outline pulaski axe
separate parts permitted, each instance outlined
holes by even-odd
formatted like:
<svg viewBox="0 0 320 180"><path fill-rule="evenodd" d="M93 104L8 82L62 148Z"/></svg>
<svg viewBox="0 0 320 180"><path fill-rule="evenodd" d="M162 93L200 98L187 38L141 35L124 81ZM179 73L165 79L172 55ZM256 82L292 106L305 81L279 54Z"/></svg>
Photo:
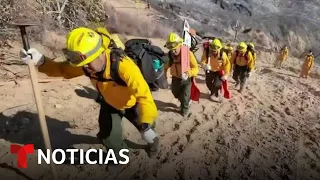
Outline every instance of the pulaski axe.
<svg viewBox="0 0 320 180"><path fill-rule="evenodd" d="M31 81L33 90L34 97L35 99L38 112L39 122L40 120L40 126L43 137L45 148L50 150L51 154L52 153L49 135L43 107L41 99L40 92L38 85L38 81L37 72L35 66L30 60L28 63L29 72L31 77ZM28 37L26 31L26 27L31 26L37 26L36 24L22 23L14 23L13 26L18 27L19 27L21 34L23 45L23 47L27 52L30 48ZM54 180L58 180L54 163L51 162L50 164L53 177Z"/></svg>

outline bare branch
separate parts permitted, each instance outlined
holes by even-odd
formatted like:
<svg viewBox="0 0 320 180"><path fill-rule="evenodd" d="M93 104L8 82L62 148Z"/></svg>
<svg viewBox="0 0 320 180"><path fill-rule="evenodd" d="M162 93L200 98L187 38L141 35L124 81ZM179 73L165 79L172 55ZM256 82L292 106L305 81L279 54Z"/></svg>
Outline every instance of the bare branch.
<svg viewBox="0 0 320 180"><path fill-rule="evenodd" d="M61 16L61 14L65 8L68 1L69 0L65 0L59 12L59 16L57 18L60 22ZM62 24L61 21L60 24Z"/></svg>
<svg viewBox="0 0 320 180"><path fill-rule="evenodd" d="M62 12L61 11L59 0L56 0L57 8L58 12Z"/></svg>

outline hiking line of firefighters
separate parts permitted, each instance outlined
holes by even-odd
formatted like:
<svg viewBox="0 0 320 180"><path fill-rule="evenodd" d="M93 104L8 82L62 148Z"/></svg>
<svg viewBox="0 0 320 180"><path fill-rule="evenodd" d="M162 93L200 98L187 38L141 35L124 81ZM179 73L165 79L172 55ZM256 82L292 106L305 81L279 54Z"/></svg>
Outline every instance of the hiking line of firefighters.
<svg viewBox="0 0 320 180"><path fill-rule="evenodd" d="M233 70L232 78L236 81L235 87L240 86L239 91L242 94L247 80L251 75L255 68L257 57L254 44L250 43L240 42L237 46L235 51L230 43L222 44L221 40L217 38L214 38L203 44L203 51L200 63L200 65L205 71L205 79L206 85L210 92L209 96L212 101L221 102L221 97L219 93L221 89L224 93L224 97L229 98L230 96L226 85L228 78ZM166 46L169 50L169 57L174 60L166 65L166 70L171 66L172 84L171 88L173 94L181 103L181 109L182 115L187 114L190 91L191 82L186 82L187 78L183 77L190 77L195 78L198 72L198 66L194 54L190 51L190 64L191 70L185 75L180 73L180 59L182 38L175 33L171 33L168 38ZM310 50L306 57L302 67L300 77L307 78L309 75L314 62L314 57L311 50ZM287 46L283 46L275 62L274 67L281 68L283 63L287 58L289 53ZM185 94L182 98L181 94ZM180 93L176 92L184 91Z"/></svg>
<svg viewBox="0 0 320 180"><path fill-rule="evenodd" d="M143 52L153 51L152 55L157 54L163 54L163 51L155 46L148 46L145 40L140 39L126 42L126 46L123 45L117 34L110 34L106 28L91 29L83 27L80 27L73 30L68 34L66 42L66 48L62 50L67 60L66 62L57 62L43 55L36 49L32 48L28 50L21 49L20 54L21 60L28 65L29 60L37 66L39 71L49 76L58 77L63 77L69 79L84 75L90 78L92 84L101 95L100 106L100 111L98 120L99 126L99 131L96 136L107 149L112 149L117 152L128 147L122 136L122 130L121 121L124 116L134 125L141 134L142 139L146 141L149 145L145 149L149 157L154 157L158 152L160 145L159 137L155 130L155 122L158 115L157 107L151 93L151 89L148 82L154 74L146 75L144 70L135 62L135 58L141 57L141 47L145 48ZM206 44L201 60L201 65L206 72L206 84L210 92L210 98L219 102L219 91L223 83L227 81L229 74L233 69L233 78L236 82L236 86L240 85L240 91L243 91L246 80L250 76L254 69L256 62L256 55L254 52L254 45L241 42L238 44L237 48L233 53L233 47L228 43L225 48L219 39L214 39ZM163 66L159 66L158 61L155 61L157 65L156 72L161 72L161 67L165 73L169 68L172 76L171 90L173 94L181 103L180 112L184 117L188 117L189 106L192 90L192 82L199 72L197 61L191 50L190 53L190 70L181 74L180 70L181 62L180 58L183 39L175 33L170 33L165 46L170 51L166 56L169 60ZM312 51L307 57L303 67L302 77L309 74L313 61ZM286 47L281 51L279 60L281 65L288 55L288 50ZM135 46L142 42L143 46ZM137 47L140 51L136 52Z"/></svg>

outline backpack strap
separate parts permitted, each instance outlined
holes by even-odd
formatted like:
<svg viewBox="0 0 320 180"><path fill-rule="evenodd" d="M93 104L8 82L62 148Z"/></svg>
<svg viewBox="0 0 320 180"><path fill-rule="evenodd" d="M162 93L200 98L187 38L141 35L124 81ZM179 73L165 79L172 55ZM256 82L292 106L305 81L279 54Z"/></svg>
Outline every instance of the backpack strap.
<svg viewBox="0 0 320 180"><path fill-rule="evenodd" d="M168 54L169 58L169 67L170 67L174 64L181 64L181 62L175 62L175 58L173 52L170 50ZM175 66L175 70L178 75L178 70L177 66Z"/></svg>
<svg viewBox="0 0 320 180"><path fill-rule="evenodd" d="M250 52L248 51L247 50L244 56L247 61L249 60L248 53ZM235 57L238 58L239 52L237 49L236 52L234 53L236 53Z"/></svg>
<svg viewBox="0 0 320 180"><path fill-rule="evenodd" d="M170 51L168 53L169 60L169 64L168 62L169 66L170 67L174 64L174 60L173 53L174 52Z"/></svg>
<svg viewBox="0 0 320 180"><path fill-rule="evenodd" d="M96 81L103 82L108 82L113 81L117 84L119 85L126 86L126 84L121 78L118 73L119 68L119 64L122 59L124 55L123 52L124 52L122 49L118 48L114 48L111 50L110 57L110 73L111 79L108 79L103 77L106 67L103 68L103 70L94 74L96 76L93 76L83 67L84 74L91 79L98 80Z"/></svg>
<svg viewBox="0 0 320 180"><path fill-rule="evenodd" d="M110 56L110 60L111 64L110 69L110 75L113 81L114 81L119 85L126 86L126 84L121 78L119 75L119 66L120 62L125 55L124 51L122 49L118 48L113 48L111 51Z"/></svg>
<svg viewBox="0 0 320 180"><path fill-rule="evenodd" d="M226 49L222 48L219 53L219 60L222 60L223 62L223 54L224 52L227 56L226 51Z"/></svg>
<svg viewBox="0 0 320 180"><path fill-rule="evenodd" d="M248 50L245 54L245 58L248 63L249 59L248 55L249 51Z"/></svg>
<svg viewBox="0 0 320 180"><path fill-rule="evenodd" d="M210 50L209 46L205 48L206 58L207 58L207 62L208 64L209 56L209 48Z"/></svg>

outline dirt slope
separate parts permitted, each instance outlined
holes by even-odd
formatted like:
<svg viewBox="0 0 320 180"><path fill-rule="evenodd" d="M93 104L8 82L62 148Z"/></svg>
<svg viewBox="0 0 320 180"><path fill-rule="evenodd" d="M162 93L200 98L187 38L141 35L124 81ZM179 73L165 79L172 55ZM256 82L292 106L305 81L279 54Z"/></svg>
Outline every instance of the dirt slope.
<svg viewBox="0 0 320 180"><path fill-rule="evenodd" d="M156 159L149 159L144 151L131 143L132 152L130 165L124 168L122 172L116 175L113 171L106 171L105 166L79 165L75 166L67 165L57 166L60 179L136 179L269 179L320 179L320 88L319 65L315 68L311 79L299 79L298 75L301 61L290 57L281 71L272 67L274 57L271 53L260 52L256 71L250 79L244 93L240 95L234 88L233 80L230 78L230 88L233 96L231 100L224 100L221 104L213 103L207 99L207 89L204 83L204 73L201 71L197 80L202 93L200 102L192 105L192 113L187 119L183 119L176 111L178 104L169 90L163 90L153 93L160 114L157 120L157 131L161 138L161 150ZM100 106L93 100L97 95L88 79L81 77L80 78L66 81L56 81L40 84L42 98L49 128L53 148L65 148L73 146L79 148L103 148L95 138L98 128L97 120ZM50 166L38 166L36 160L36 156L29 156L29 169L16 169L16 159L9 152L11 142L20 144L33 143L40 148L42 143L35 106L32 93L31 85L26 76L19 79L17 85L8 82L0 84L0 161L0 169L1 179L50 179ZM125 119L124 124L124 137L135 143L143 144L138 131ZM28 75L27 66L18 66L13 69ZM153 43L163 46L164 42L158 39L153 39ZM8 71L0 70L4 75ZM44 48L41 52L48 52Z"/></svg>

